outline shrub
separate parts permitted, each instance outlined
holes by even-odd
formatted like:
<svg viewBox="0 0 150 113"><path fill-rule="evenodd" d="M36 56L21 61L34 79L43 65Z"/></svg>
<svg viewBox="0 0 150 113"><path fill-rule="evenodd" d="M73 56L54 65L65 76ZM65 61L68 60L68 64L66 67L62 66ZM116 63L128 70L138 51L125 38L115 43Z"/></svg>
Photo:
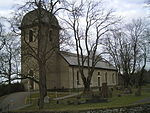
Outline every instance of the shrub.
<svg viewBox="0 0 150 113"><path fill-rule="evenodd" d="M15 83L10 85L8 84L4 84L0 85L0 91L1 89L0 96L1 96L5 95L16 92L24 91L24 85L20 83Z"/></svg>

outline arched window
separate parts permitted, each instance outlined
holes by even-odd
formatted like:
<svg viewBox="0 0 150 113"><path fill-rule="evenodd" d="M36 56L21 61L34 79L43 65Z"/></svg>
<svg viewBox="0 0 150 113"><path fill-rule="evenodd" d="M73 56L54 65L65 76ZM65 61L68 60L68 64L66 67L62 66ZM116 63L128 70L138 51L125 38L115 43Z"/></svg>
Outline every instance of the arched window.
<svg viewBox="0 0 150 113"><path fill-rule="evenodd" d="M100 84L101 80L100 76L98 76L98 85L100 88Z"/></svg>
<svg viewBox="0 0 150 113"><path fill-rule="evenodd" d="M29 42L33 42L33 30L29 30Z"/></svg>
<svg viewBox="0 0 150 113"><path fill-rule="evenodd" d="M107 84L107 71L105 74L105 81Z"/></svg>
<svg viewBox="0 0 150 113"><path fill-rule="evenodd" d="M77 71L77 85L80 85L79 76L79 71Z"/></svg>
<svg viewBox="0 0 150 113"><path fill-rule="evenodd" d="M52 41L52 30L50 28L48 35L49 41Z"/></svg>
<svg viewBox="0 0 150 113"><path fill-rule="evenodd" d="M115 83L115 74L113 72L112 77L112 83Z"/></svg>
<svg viewBox="0 0 150 113"><path fill-rule="evenodd" d="M33 70L29 70L29 76L33 76Z"/></svg>

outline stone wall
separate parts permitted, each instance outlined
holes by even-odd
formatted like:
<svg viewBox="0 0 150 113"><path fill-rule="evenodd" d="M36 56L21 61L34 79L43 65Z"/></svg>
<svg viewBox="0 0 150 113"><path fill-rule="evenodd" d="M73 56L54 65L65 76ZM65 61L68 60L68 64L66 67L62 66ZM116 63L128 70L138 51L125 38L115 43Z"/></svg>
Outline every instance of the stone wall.
<svg viewBox="0 0 150 113"><path fill-rule="evenodd" d="M150 113L150 103L148 104L135 105L124 107L113 108L105 109L100 109L92 110L78 111L71 111L57 112L42 111L37 111L23 112L21 111L20 113ZM20 112L9 112L12 113L18 113Z"/></svg>
<svg viewBox="0 0 150 113"><path fill-rule="evenodd" d="M145 105L140 105L125 107L116 108L106 109L102 109L94 110L82 111L78 113L150 113L150 104L143 104Z"/></svg>

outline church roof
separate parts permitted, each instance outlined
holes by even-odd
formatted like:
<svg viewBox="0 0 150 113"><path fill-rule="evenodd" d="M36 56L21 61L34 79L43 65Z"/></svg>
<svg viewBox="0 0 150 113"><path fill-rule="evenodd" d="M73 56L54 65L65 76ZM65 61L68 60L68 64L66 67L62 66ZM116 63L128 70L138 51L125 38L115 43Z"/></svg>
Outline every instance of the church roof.
<svg viewBox="0 0 150 113"><path fill-rule="evenodd" d="M61 55L69 65L74 66L78 66L77 55L77 54L67 52L61 51ZM98 61L95 67L95 68L100 69L117 70L116 69L116 68L106 60L104 59L99 61ZM86 67L88 66L86 61L84 64L85 68ZM92 62L91 59L90 61Z"/></svg>

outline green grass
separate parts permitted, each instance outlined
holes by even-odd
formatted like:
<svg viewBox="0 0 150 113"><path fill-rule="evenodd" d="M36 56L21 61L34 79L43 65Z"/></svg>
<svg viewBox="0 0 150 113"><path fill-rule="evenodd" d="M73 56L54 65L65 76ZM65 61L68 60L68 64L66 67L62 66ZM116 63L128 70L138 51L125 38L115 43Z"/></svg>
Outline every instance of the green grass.
<svg viewBox="0 0 150 113"><path fill-rule="evenodd" d="M144 84L146 85L142 86L142 88L150 88L150 84Z"/></svg>
<svg viewBox="0 0 150 113"><path fill-rule="evenodd" d="M60 100L60 104L56 104L56 101L51 101L50 104L45 104L44 111L72 111L84 110L91 109L109 108L116 107L127 106L131 105L135 102L142 99L150 97L150 93L145 91L142 92L142 96L135 96L134 93L129 95L123 95L120 97L119 97L116 95L122 92L116 91L113 92L113 97L111 98L109 98L109 102L101 103L92 103L88 104L72 105L68 105L67 102L68 100L71 101L76 101L76 97L68 98L68 99ZM31 110L34 111L34 110L37 111L38 109L37 102L33 101L34 104L32 106L22 109L21 111ZM36 97L36 93L35 95L32 95L32 97ZM55 94L52 94L52 96L53 98ZM62 94L59 95L63 96L63 92ZM85 99L83 98L82 98L83 100Z"/></svg>

